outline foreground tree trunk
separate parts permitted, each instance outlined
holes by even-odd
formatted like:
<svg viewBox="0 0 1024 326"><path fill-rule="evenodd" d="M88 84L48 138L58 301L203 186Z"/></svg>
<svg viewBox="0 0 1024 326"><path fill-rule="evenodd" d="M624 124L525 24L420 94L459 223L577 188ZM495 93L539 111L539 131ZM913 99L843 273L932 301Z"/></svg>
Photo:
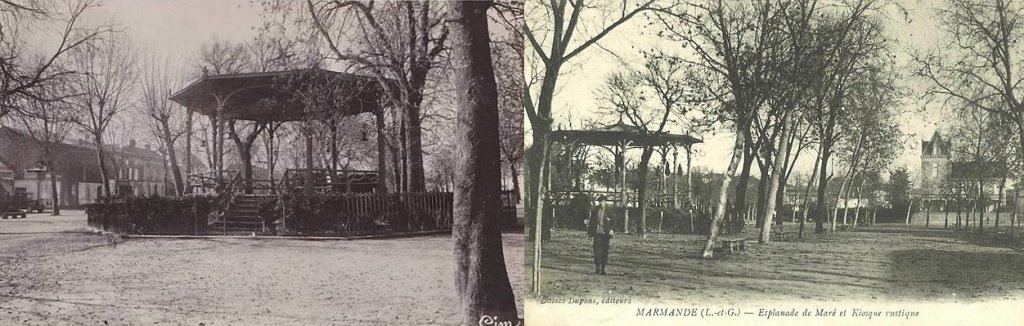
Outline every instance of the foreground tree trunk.
<svg viewBox="0 0 1024 326"><path fill-rule="evenodd" d="M736 132L736 138L729 166L723 175L716 211L714 213L710 226L709 234L702 253L702 258L713 258L713 251L719 230L719 225L724 217L728 198L729 186L732 176L736 170L740 160L742 159L744 146L744 135L742 127L738 126Z"/></svg>
<svg viewBox="0 0 1024 326"><path fill-rule="evenodd" d="M499 146L497 92L490 52L487 11L491 1L465 1L448 3L454 70L453 74L457 87L457 102L458 112L456 138L458 156L455 180L453 236L455 241L456 270L455 277L457 293L461 304L460 322L464 325L479 325L488 320L492 323L517 320L518 316L513 293L508 277L503 253L500 229L500 186L501 170Z"/></svg>

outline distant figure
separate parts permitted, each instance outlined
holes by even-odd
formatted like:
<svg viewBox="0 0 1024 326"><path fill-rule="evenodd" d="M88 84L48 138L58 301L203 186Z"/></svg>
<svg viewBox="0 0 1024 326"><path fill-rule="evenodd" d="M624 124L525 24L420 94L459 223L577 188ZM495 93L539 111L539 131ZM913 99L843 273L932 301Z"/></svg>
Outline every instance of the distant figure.
<svg viewBox="0 0 1024 326"><path fill-rule="evenodd" d="M116 247L118 243L118 242L122 242L122 238L120 234L115 233L111 232L109 232L105 234L108 246L112 247Z"/></svg>
<svg viewBox="0 0 1024 326"><path fill-rule="evenodd" d="M605 268L607 264L610 247L610 241L613 236L612 223L610 218L606 216L604 204L602 200L597 209L596 214L591 220L589 227L589 233L593 235L593 244L595 268L595 274L606 275Z"/></svg>

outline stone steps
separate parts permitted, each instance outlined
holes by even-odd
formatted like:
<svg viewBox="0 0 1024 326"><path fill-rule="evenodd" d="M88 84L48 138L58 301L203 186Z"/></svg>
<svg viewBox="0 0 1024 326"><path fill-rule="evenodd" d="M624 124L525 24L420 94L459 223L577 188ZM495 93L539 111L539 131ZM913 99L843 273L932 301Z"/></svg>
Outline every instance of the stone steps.
<svg viewBox="0 0 1024 326"><path fill-rule="evenodd" d="M262 196L252 195L237 195L219 220L215 221L209 225L208 231L212 233L219 234L229 233L236 234L241 234L264 233L264 227L263 222L258 213L258 205Z"/></svg>

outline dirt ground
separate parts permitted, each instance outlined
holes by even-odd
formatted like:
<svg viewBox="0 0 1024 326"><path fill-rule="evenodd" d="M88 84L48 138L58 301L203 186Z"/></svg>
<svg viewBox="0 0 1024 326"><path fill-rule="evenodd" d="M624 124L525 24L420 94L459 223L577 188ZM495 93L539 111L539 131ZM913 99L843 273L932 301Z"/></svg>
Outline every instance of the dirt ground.
<svg viewBox="0 0 1024 326"><path fill-rule="evenodd" d="M397 239L312 241L269 239L130 239L111 247L104 236L85 232L85 219L82 212L69 211L62 218L35 213L22 220L0 220L0 325L145 325L159 324L192 325L418 325L453 324L458 307L454 293L452 243L448 235ZM523 234L507 233L503 235L507 265L521 316L523 307L522 276Z"/></svg>
<svg viewBox="0 0 1024 326"><path fill-rule="evenodd" d="M613 240L607 276L594 275L591 242L582 231L553 230L552 239L544 243L541 298L594 297L631 297L635 302L668 300L712 302L730 304L785 300L789 301L938 302L969 302L1024 299L1024 253L1021 236L1011 242L990 235L980 236L943 229L941 223L926 229L922 217L920 223L879 225L822 235L813 235L813 225L808 225L808 235L802 239L796 239L796 224L786 224L787 240L764 245L758 244L751 225L747 229L748 248L745 252L723 255L711 260L698 258L705 236L652 234L645 239L632 235L617 234ZM532 284L533 244L527 242L526 284Z"/></svg>

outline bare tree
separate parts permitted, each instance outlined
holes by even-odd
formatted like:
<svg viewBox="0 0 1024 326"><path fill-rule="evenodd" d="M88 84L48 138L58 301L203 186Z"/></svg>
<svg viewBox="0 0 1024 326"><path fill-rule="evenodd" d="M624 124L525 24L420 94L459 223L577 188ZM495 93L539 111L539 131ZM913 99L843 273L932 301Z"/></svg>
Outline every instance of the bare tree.
<svg viewBox="0 0 1024 326"><path fill-rule="evenodd" d="M199 63L201 72L208 74L215 75L237 73L245 71L251 64L251 59L249 50L245 44L241 43L235 43L217 38L214 38L209 41L201 45L199 55Z"/></svg>
<svg viewBox="0 0 1024 326"><path fill-rule="evenodd" d="M229 120L228 125L229 135L235 144L239 154L242 167L243 190L247 193L251 193L253 184L252 151L252 147L260 133L267 127L267 123L263 122L253 122L245 123L249 128L245 126L241 126L242 129L236 129L236 120ZM247 128L248 132L241 132Z"/></svg>
<svg viewBox="0 0 1024 326"><path fill-rule="evenodd" d="M696 59L680 59L691 64L708 76L703 83L697 84L697 89L703 96L722 104L712 108L709 115L734 125L736 138L730 163L722 181L718 201L702 256L706 258L712 258L714 244L727 207L729 183L738 166L750 137L750 127L757 111L767 100L766 85L770 84L774 71L773 50L780 42L778 25L781 12L771 1L759 1L735 3L726 3L722 1L708 1L688 5L675 10L660 10L658 17L666 28L668 38L678 41L694 52Z"/></svg>
<svg viewBox="0 0 1024 326"><path fill-rule="evenodd" d="M684 104L688 97L685 70L682 62L673 59L651 57L644 65L644 69L623 74L621 73L611 75L599 97L604 101L610 103L612 113L623 117L623 122L633 127L642 135L655 135L665 133L673 115L685 115L687 110ZM639 184L638 189L638 200L640 207L640 227L638 231L641 236L646 236L648 184L649 165L656 148L655 146L643 146L638 169ZM646 94L650 94L657 103L651 105L647 104Z"/></svg>
<svg viewBox="0 0 1024 326"><path fill-rule="evenodd" d="M93 0L84 0L66 3L46 0L30 0L22 2L8 1L0 1L0 118L12 111L19 110L18 99L47 102L59 101L74 94L55 94L43 90L49 85L58 84L75 73L61 66L61 61L67 58L71 51L88 45L104 36L109 30L108 25L89 28L82 27L82 16L91 8L96 6ZM47 51L45 55L32 55L25 51L25 46L30 38L24 34L30 34L46 23L59 23L63 28L58 35L56 47Z"/></svg>
<svg viewBox="0 0 1024 326"><path fill-rule="evenodd" d="M538 63L534 68L540 80L528 80L523 94L524 108L529 119L532 135L532 144L526 152L527 172L527 203L526 219L531 222L537 219L538 212L542 211L540 186L548 180L549 172L541 172L548 159L545 155L549 152L547 138L553 127L553 103L562 69L570 64L572 59L599 42L606 36L641 13L654 7L655 1L608 0L592 3L582 0L556 0L552 1L530 1L526 8L525 15L531 18L524 24L523 32L530 49L529 61ZM593 22L580 23L589 20Z"/></svg>
<svg viewBox="0 0 1024 326"><path fill-rule="evenodd" d="M244 44L231 42L215 38L201 45L199 52L198 65L202 76L240 73L250 67L251 63L250 53ZM228 122L223 116L223 110L218 109L216 113L207 116L210 129L208 134L203 137L209 137L207 141L207 151L210 170L215 171L215 176L219 183L224 167L224 142L225 134L224 130ZM193 114L190 110L185 122L191 130ZM190 143L191 136L187 134L188 142ZM187 144L187 152L192 149Z"/></svg>
<svg viewBox="0 0 1024 326"><path fill-rule="evenodd" d="M142 103L138 107L143 115L148 118L151 131L160 146L165 152L165 162L173 177L175 195L183 195L185 185L178 158L177 149L175 145L179 138L187 132L185 124L184 110L169 100L169 93L173 90L181 87L180 78L174 74L173 69L167 60L150 57L140 71L140 86ZM186 161L190 154L186 152Z"/></svg>
<svg viewBox="0 0 1024 326"><path fill-rule="evenodd" d="M848 114L852 111L844 109L854 101L850 95L859 79L887 64L888 45L883 36L883 27L878 20L869 16L873 12L879 10L878 4L871 1L859 1L834 16L826 16L822 29L827 37L822 38L823 44L818 47L823 50L820 63L812 75L815 81L811 100L808 106L810 118L815 125L815 133L819 140L819 165L816 214L816 233L824 233L824 221L828 216L825 195L831 174L827 172L829 160L836 150L836 146L844 135L839 127L848 123ZM873 108L859 107L866 110Z"/></svg>
<svg viewBox="0 0 1024 326"><path fill-rule="evenodd" d="M104 39L94 46L77 48L72 52L70 66L79 73L70 84L72 91L80 95L70 99L75 111L73 122L92 137L97 149L97 159L103 182L105 196L112 196L109 184L110 177L105 156L107 149L104 136L114 118L131 106L132 93L137 77L136 59L134 51L127 47L123 37Z"/></svg>
<svg viewBox="0 0 1024 326"><path fill-rule="evenodd" d="M1024 35L1024 27L1019 22L1024 16L1024 5L1014 0L946 0L945 6L936 10L940 29L944 31L947 37L940 49L931 53L914 55L914 60L920 67L915 74L929 82L928 96L945 104L990 112L1011 121L1016 127L1018 135L1024 134L1024 82L1024 64L1019 57L1023 48L1019 41ZM1024 149L1024 137L1017 138Z"/></svg>
<svg viewBox="0 0 1024 326"><path fill-rule="evenodd" d="M58 159L56 146L62 143L72 129L70 111L66 103L62 101L34 100L21 100L22 108L14 116L26 132L42 146L42 154L39 160L46 168L49 173L53 215L60 215L60 201L59 188L57 184L57 172L62 162ZM41 94L47 98L60 97L60 94ZM55 88L50 87L42 91L46 93L55 92Z"/></svg>
<svg viewBox="0 0 1024 326"><path fill-rule="evenodd" d="M407 172L408 191L423 191L425 186L422 143L422 102L429 72L438 65L445 48L445 40L448 34L443 12L434 7L435 1L403 1L379 3L374 1L320 1L306 0L306 8L314 28L325 42L333 55L332 59L346 61L378 78L393 106L403 110L403 147L407 161L403 166ZM359 45L353 48L345 47L346 43ZM357 33L348 33L350 29Z"/></svg>
<svg viewBox="0 0 1024 326"><path fill-rule="evenodd" d="M505 39L492 39L492 54L494 63L499 95L499 116L501 136L501 154L506 163L505 167L508 171L517 200L522 197L519 180L523 156L523 142L524 138L523 125L523 106L522 91L524 87L523 68L523 49L522 34L515 33L521 29L522 21L522 1L513 1L508 3L495 2L495 7L501 22L505 25L506 29L514 32Z"/></svg>

